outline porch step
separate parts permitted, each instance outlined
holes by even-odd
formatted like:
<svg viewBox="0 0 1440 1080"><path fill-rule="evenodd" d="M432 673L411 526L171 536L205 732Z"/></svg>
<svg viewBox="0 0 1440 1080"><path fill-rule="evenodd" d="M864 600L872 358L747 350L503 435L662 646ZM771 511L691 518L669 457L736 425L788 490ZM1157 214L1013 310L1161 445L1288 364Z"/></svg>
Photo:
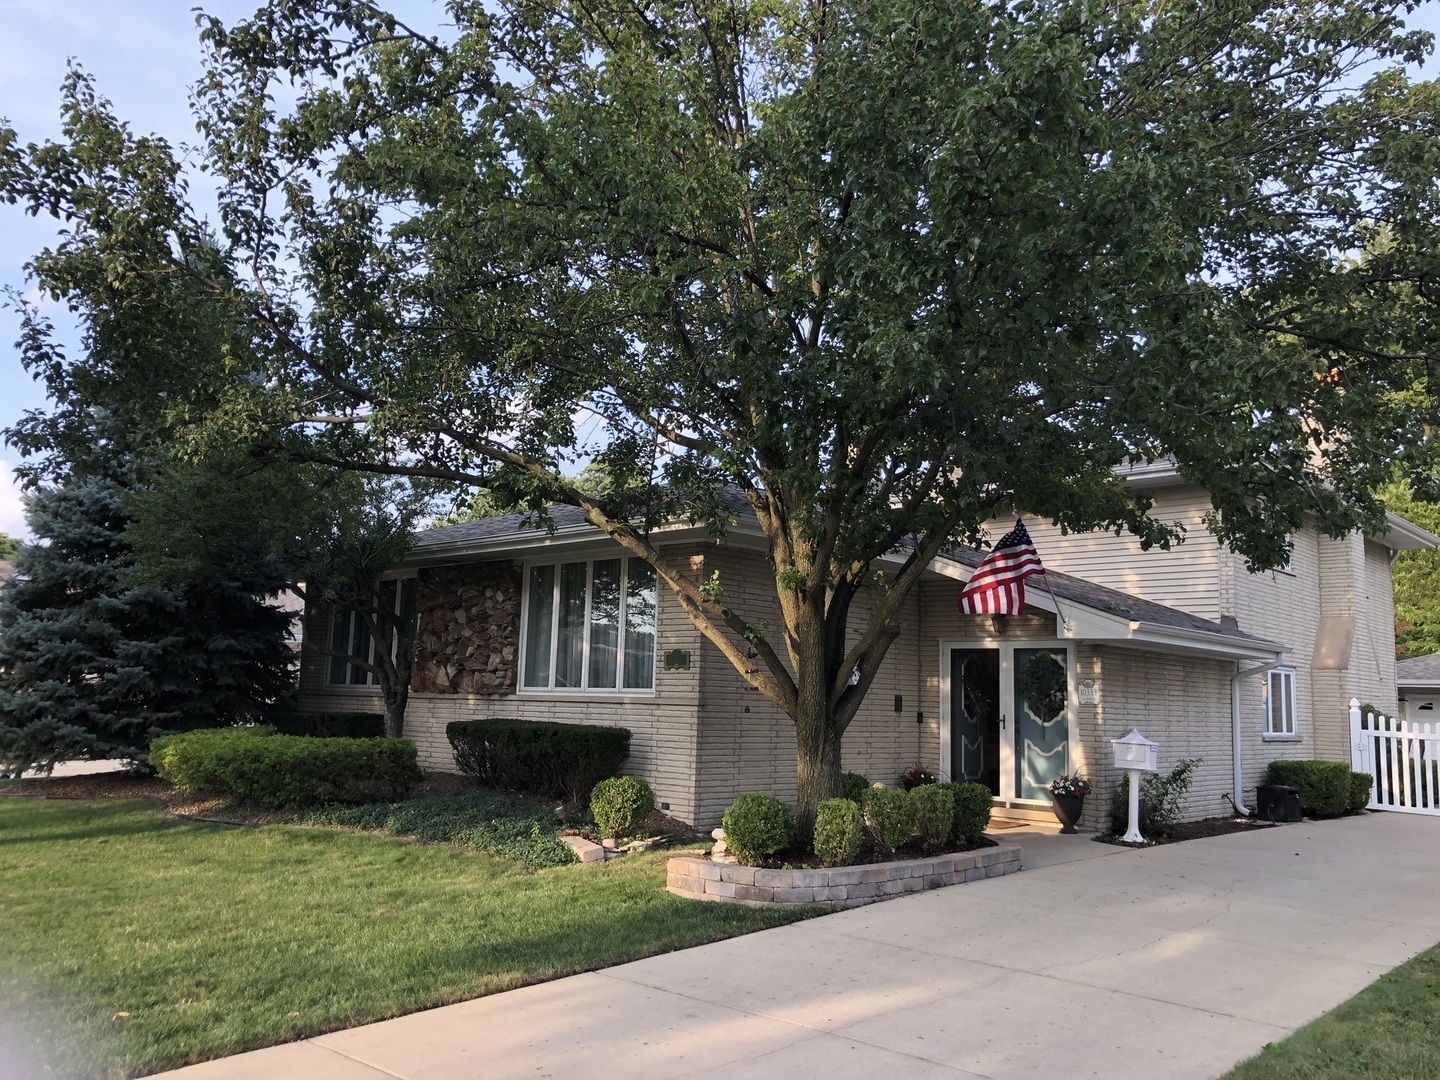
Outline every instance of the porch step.
<svg viewBox="0 0 1440 1080"><path fill-rule="evenodd" d="M1012 826L1026 824L1056 824L1055 812L1049 808L1040 808L1005 806L997 803L992 811L991 826L997 828L1005 828L1007 823Z"/></svg>

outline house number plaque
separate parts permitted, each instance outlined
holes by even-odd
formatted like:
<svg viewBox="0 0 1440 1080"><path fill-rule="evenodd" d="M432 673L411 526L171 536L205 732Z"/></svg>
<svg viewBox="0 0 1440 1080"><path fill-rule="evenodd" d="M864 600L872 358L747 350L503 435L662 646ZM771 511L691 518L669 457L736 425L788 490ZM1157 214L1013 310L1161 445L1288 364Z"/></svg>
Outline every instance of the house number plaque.
<svg viewBox="0 0 1440 1080"><path fill-rule="evenodd" d="M690 651L677 649L664 653L664 670L668 671L675 670L688 670L690 666Z"/></svg>
<svg viewBox="0 0 1440 1080"><path fill-rule="evenodd" d="M1080 680L1078 690L1079 703L1083 705L1095 705L1099 703L1100 697L1100 689L1095 680L1091 679Z"/></svg>

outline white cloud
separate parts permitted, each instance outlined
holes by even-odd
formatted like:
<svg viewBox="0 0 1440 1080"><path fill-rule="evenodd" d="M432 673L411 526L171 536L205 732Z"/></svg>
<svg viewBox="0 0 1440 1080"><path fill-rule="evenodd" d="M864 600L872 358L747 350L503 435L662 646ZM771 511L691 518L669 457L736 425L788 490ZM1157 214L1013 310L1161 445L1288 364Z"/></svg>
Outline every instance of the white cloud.
<svg viewBox="0 0 1440 1080"><path fill-rule="evenodd" d="M25 519L21 488L8 461L0 460L0 531L17 538L31 539Z"/></svg>

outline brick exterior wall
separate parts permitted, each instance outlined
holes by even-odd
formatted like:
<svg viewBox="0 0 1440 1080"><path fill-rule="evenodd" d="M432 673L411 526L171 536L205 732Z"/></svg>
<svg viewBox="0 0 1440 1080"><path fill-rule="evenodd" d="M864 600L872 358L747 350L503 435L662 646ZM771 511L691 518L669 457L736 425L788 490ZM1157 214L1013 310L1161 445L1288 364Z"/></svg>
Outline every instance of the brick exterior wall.
<svg viewBox="0 0 1440 1080"><path fill-rule="evenodd" d="M792 802L795 794L795 739L791 720L747 684L662 587L658 590L656 687L653 694L515 693L513 667L499 692L482 692L451 682L446 693L427 688L412 695L406 726L427 768L454 768L444 729L449 720L494 716L624 725L636 734L627 771L645 777L674 816L707 828L718 823L725 808L741 793L762 790ZM1391 602L1388 554L1381 545L1355 537L1334 543L1307 529L1298 536L1290 571L1250 575L1236 558L1215 556L1204 535L1191 537L1189 609L1206 608L1193 590L1201 587L1247 631L1290 646L1286 663L1296 669L1298 740L1265 740L1263 676L1251 676L1241 683L1242 748L1246 803L1274 757L1349 757L1343 704L1353 695L1392 711L1395 707L1393 649L1384 650ZM1228 813L1232 781L1230 688L1235 662L1078 641L1075 645L1076 678L1096 681L1100 703L1077 706L1073 768L1084 770L1098 785L1082 824L1102 825L1117 777L1110 768L1110 741L1135 726L1160 744L1160 765L1167 770L1183 757L1203 757L1186 811L1190 819ZM934 575L926 578L903 612L901 633L843 742L841 767L890 784L915 763L948 773L950 763L941 761L941 641L1055 639L1055 619L1044 612L1009 620L1000 636L988 617L962 617L955 608L960 583ZM772 573L762 551L738 545L693 544L667 549L698 580L717 572L728 604L766 626L772 643L784 645ZM301 703L307 709L379 710L378 692L370 688L327 686L324 659L310 656L302 666ZM1351 669L1337 673L1310 670L1319 615L1343 612L1358 617ZM1095 533L1049 550L1035 533L1044 560L1056 570L1079 555L1092 564L1113 536ZM432 577L480 589L481 564ZM862 593L853 608L852 635L866 624L876 598ZM462 641L444 623L438 592L429 636ZM506 653L489 642L484 671L502 671ZM665 656L674 650L689 656L689 667L665 670ZM1193 498L1173 495L1174 510L1191 514ZM426 657L431 670L449 653L438 647ZM1107 555L1123 572L1128 548ZM323 640L327 629L320 623L306 628ZM507 600L486 611L506 611Z"/></svg>
<svg viewBox="0 0 1440 1080"><path fill-rule="evenodd" d="M695 769L700 672L700 634L664 586L658 589L655 692L563 693L515 692L513 678L508 691L495 694L412 692L405 720L405 736L416 741L421 766L430 770L455 771L454 757L444 730L450 721L492 717L623 726L632 731L631 756L622 771L645 778L655 791L657 802L670 804L666 812L686 822L696 819ZM327 685L324 658L307 656L302 663L300 707L313 710L380 711L379 693L375 688ZM663 549L698 576L703 563L687 547ZM674 650L690 653L690 667L666 671L663 655ZM619 553L619 547L586 553L585 558L605 558ZM313 619L306 632L325 633L323 620Z"/></svg>

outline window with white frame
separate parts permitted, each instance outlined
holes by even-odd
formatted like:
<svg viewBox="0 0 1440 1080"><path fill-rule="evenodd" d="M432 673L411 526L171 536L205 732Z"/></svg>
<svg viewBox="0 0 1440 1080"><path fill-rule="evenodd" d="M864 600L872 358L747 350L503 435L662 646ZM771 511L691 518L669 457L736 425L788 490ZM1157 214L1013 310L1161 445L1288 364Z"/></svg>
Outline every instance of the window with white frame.
<svg viewBox="0 0 1440 1080"><path fill-rule="evenodd" d="M1279 736L1296 736L1295 673L1293 669L1280 668L1270 671L1267 676L1266 697L1266 725L1265 734Z"/></svg>
<svg viewBox="0 0 1440 1080"><path fill-rule="evenodd" d="M531 565L526 570L521 688L529 690L588 690L593 691L652 690L654 685L657 585L655 570L640 559L614 558Z"/></svg>
<svg viewBox="0 0 1440 1080"><path fill-rule="evenodd" d="M327 682L332 685L372 686L379 684L377 676L350 658L361 659L370 664L376 663L377 647L364 616L355 611L339 608L334 611L331 618L330 649L346 656L330 655ZM381 600L413 631L416 619L416 578L381 582ZM395 646L390 626L387 622L383 628L383 639L393 653Z"/></svg>

